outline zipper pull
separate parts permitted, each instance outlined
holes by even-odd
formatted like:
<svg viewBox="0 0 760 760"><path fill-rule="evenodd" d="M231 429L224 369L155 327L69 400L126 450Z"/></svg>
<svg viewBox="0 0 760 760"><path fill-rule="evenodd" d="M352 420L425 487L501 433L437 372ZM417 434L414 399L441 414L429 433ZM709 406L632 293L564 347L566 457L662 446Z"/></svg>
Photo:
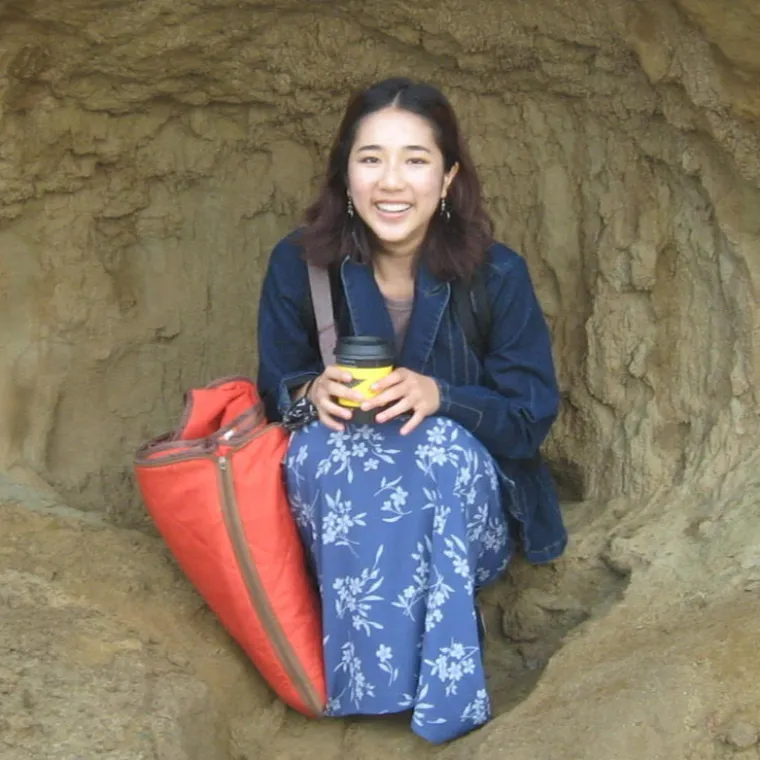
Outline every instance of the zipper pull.
<svg viewBox="0 0 760 760"><path fill-rule="evenodd" d="M221 455L218 460L219 469L226 470L228 465L228 460L226 456L225 455Z"/></svg>

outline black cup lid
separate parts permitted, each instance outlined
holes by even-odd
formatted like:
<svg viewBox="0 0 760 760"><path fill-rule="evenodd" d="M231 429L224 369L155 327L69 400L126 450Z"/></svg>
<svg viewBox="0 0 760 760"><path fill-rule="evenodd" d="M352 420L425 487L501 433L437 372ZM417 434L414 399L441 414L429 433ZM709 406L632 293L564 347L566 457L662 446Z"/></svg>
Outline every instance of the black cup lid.
<svg viewBox="0 0 760 760"><path fill-rule="evenodd" d="M347 336L339 339L336 348L336 357L342 357L349 358L353 360L375 360L386 359L391 363L394 358L394 351L391 345L384 339L372 336Z"/></svg>

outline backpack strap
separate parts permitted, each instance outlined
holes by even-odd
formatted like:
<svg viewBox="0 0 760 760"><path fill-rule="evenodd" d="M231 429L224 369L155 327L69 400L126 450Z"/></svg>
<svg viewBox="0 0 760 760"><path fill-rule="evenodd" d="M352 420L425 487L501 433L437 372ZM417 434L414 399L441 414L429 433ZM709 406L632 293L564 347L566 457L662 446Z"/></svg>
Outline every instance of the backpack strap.
<svg viewBox="0 0 760 760"><path fill-rule="evenodd" d="M493 314L491 301L486 287L483 269L479 268L477 271L470 290L470 298L478 330L480 350L480 356L484 357L488 350L490 342L490 337L493 325Z"/></svg>
<svg viewBox="0 0 760 760"><path fill-rule="evenodd" d="M483 275L482 268L478 268L470 283L456 281L452 283L452 298L456 315L467 341L481 360L485 357L488 349L492 322L492 310Z"/></svg>
<svg viewBox="0 0 760 760"><path fill-rule="evenodd" d="M311 308L316 324L316 329L321 357L325 367L335 363L335 352L337 341L337 331L335 321L330 275L327 269L307 263L310 291Z"/></svg>

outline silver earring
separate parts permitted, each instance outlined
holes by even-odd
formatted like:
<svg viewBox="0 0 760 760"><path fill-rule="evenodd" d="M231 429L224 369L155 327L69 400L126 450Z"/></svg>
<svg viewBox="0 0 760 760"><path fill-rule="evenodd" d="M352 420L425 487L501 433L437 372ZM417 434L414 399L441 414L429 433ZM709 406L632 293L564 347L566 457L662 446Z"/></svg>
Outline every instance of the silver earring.
<svg viewBox="0 0 760 760"><path fill-rule="evenodd" d="M443 218L446 222L449 222L451 218L451 213L447 206L446 199L442 197L440 207L440 213Z"/></svg>
<svg viewBox="0 0 760 760"><path fill-rule="evenodd" d="M350 196L348 196L347 199L347 213L350 218L354 217L355 210L354 212L354 206L352 200Z"/></svg>

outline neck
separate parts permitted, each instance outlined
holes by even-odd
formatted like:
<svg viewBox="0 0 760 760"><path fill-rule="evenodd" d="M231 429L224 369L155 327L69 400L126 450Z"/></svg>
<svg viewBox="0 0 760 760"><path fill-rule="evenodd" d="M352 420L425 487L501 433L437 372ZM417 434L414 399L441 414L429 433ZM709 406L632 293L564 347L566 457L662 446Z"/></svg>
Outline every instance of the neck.
<svg viewBox="0 0 760 760"><path fill-rule="evenodd" d="M375 253L373 257L373 267L375 272L384 280L413 279L416 261L415 250L408 253L392 252L381 250Z"/></svg>
<svg viewBox="0 0 760 760"><path fill-rule="evenodd" d="M396 300L403 300L413 297L414 290L415 268L416 262L414 252L407 255L379 251L373 257L373 264L374 276L380 290L384 297Z"/></svg>

